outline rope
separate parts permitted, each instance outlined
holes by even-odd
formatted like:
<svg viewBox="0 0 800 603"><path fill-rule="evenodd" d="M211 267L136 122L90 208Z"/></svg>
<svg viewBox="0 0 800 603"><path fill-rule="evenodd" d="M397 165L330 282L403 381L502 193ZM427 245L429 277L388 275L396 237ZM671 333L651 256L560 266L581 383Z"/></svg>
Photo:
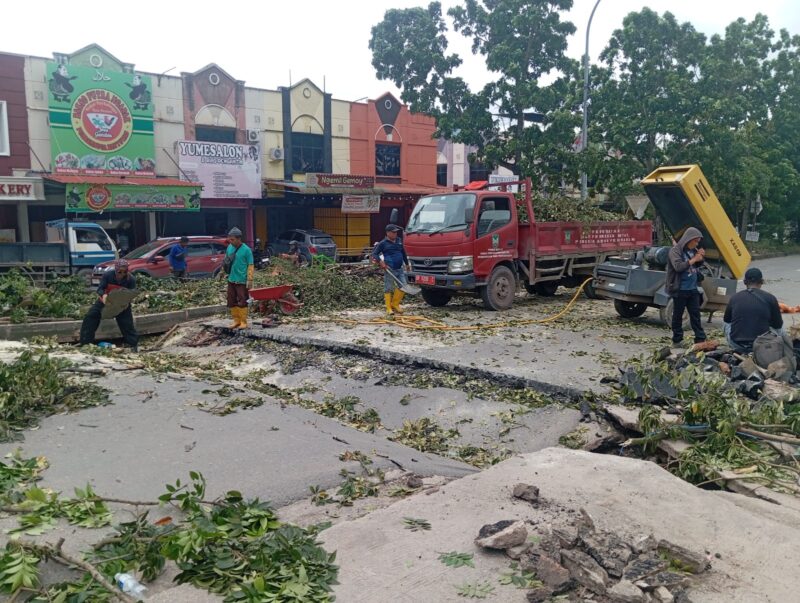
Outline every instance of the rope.
<svg viewBox="0 0 800 603"><path fill-rule="evenodd" d="M567 314L574 305L587 284L591 282L593 278L587 278L578 288L573 296L563 309L557 313L546 318L506 321L483 325L451 325L422 316L416 315L396 315L392 318L386 317L380 317L367 320L341 319L335 319L335 322L353 325L391 325L414 330L455 331L476 331L516 327L535 324L543 324L555 321Z"/></svg>

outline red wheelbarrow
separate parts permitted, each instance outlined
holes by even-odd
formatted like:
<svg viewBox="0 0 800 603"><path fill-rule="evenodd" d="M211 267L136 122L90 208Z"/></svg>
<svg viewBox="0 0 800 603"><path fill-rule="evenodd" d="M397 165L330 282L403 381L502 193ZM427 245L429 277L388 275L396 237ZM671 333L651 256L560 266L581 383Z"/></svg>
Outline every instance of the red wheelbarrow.
<svg viewBox="0 0 800 603"><path fill-rule="evenodd" d="M297 299L292 292L294 286L290 284L254 289L249 290L249 296L254 302L254 309L264 314L270 314L274 312L276 305L283 314L291 314L297 311L303 305Z"/></svg>

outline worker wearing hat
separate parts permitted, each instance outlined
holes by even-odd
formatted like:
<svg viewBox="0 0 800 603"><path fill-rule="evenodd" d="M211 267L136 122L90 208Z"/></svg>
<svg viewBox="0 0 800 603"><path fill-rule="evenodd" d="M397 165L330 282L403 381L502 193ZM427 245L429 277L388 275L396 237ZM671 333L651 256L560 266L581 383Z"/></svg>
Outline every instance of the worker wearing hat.
<svg viewBox="0 0 800 603"><path fill-rule="evenodd" d="M748 353L752 351L753 342L758 337L771 329L778 332L783 328L783 321L777 299L771 294L761 289L764 282L762 271L757 268L749 268L744 275L744 282L746 289L733 295L729 301L723 317L723 324L727 341L734 351L742 353Z"/></svg>
<svg viewBox="0 0 800 603"><path fill-rule="evenodd" d="M386 228L386 237L374 248L371 257L374 262L379 263L381 267L386 273L384 277L384 297L387 316L392 316L403 313L400 304L405 294L389 272L403 285L407 284L406 270L410 270L408 257L399 234L401 227L390 223Z"/></svg>
<svg viewBox="0 0 800 603"><path fill-rule="evenodd" d="M249 289L252 289L254 273L254 260L252 250L242 241L242 231L235 227L228 232L228 239L229 245L226 251L225 266L229 263L227 286L227 306L230 310L234 321L229 328L240 329L247 328Z"/></svg>
<svg viewBox="0 0 800 603"><path fill-rule="evenodd" d="M80 344L85 345L93 343L95 335L102 318L102 312L110 292L115 289L124 288L132 290L136 288L136 279L129 272L129 263L124 259L120 259L115 262L112 270L106 270L101 279L97 291L98 299L90 308L83 320L80 331ZM134 351L138 351L138 334L135 327L131 306L129 305L115 317L117 324L126 344L130 346Z"/></svg>

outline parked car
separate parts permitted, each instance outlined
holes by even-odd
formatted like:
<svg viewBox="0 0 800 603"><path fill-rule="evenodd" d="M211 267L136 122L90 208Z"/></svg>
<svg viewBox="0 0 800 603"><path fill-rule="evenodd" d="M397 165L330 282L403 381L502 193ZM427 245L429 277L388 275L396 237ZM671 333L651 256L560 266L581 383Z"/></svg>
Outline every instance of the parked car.
<svg viewBox="0 0 800 603"><path fill-rule="evenodd" d="M337 246L332 237L323 231L316 229L293 229L281 233L275 241L271 245L276 255L287 253L291 242L296 241L303 255L309 263L314 255L319 255L327 256L332 259L336 258L337 250Z"/></svg>
<svg viewBox="0 0 800 603"><path fill-rule="evenodd" d="M173 246L179 242L180 237L165 237L156 239L131 251L123 257L130 263L129 271L135 275L144 275L155 278L165 278L171 276L171 269L167 256ZM187 276L194 278L200 278L214 276L220 271L228 243L224 237L196 236L190 236L187 251ZM96 265L92 274L92 285L98 285L104 271L113 269L114 261L109 261Z"/></svg>

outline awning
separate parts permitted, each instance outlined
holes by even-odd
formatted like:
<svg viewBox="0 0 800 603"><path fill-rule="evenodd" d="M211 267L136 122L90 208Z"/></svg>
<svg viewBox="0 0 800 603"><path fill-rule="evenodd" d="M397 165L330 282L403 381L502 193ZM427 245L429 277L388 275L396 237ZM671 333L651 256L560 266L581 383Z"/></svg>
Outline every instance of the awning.
<svg viewBox="0 0 800 603"><path fill-rule="evenodd" d="M292 181L280 181L266 180L265 185L268 196L282 195L286 193L304 195L336 195L340 194L351 195L381 195L384 191L380 188L361 188L339 187L329 187L307 186L305 183Z"/></svg>
<svg viewBox="0 0 800 603"><path fill-rule="evenodd" d="M67 212L101 213L105 211L121 210L126 211L199 211L202 185L173 178L157 178L118 176L94 176L55 174L44 175L44 179L65 185L65 204Z"/></svg>

